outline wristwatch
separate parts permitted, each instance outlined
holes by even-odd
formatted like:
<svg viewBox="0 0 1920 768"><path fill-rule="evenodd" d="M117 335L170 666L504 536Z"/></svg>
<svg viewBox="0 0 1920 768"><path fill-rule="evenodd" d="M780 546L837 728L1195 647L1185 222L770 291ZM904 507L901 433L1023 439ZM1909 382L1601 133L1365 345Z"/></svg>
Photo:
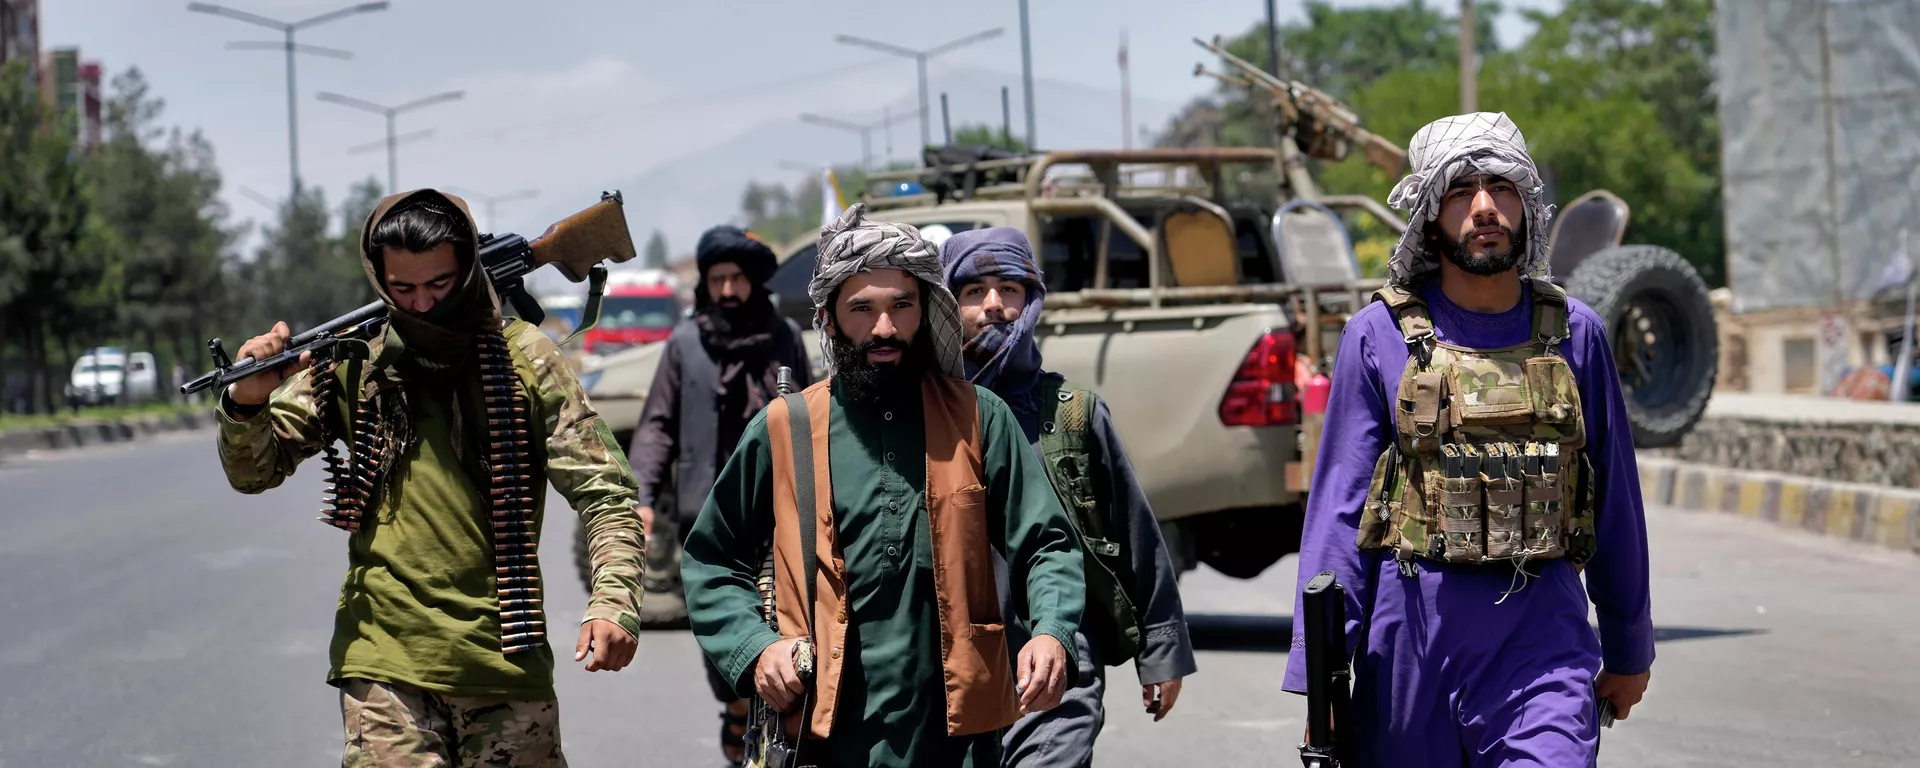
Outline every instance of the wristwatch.
<svg viewBox="0 0 1920 768"><path fill-rule="evenodd" d="M795 664L797 674L803 681L810 680L814 672L815 660L814 646L809 638L801 638L794 645L792 651L792 657Z"/></svg>

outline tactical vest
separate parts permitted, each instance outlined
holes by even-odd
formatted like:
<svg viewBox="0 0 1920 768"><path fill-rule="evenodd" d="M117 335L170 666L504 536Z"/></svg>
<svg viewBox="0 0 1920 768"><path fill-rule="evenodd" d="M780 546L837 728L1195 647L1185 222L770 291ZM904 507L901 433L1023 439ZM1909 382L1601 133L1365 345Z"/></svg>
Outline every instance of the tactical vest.
<svg viewBox="0 0 1920 768"><path fill-rule="evenodd" d="M1101 504L1091 472L1092 427L1095 393L1051 376L1043 377L1035 392L1040 404L1040 448L1045 469L1053 487L1083 543L1087 602L1082 625L1102 666L1116 666L1135 657L1142 648L1144 633L1140 617L1125 588L1132 570L1123 544L1109 538L1106 504Z"/></svg>
<svg viewBox="0 0 1920 768"><path fill-rule="evenodd" d="M1390 310L1411 352L1393 402L1395 439L1376 464L1359 528L1359 548L1394 550L1403 573L1411 574L1416 557L1456 564L1525 563L1565 557L1578 568L1591 558L1596 545L1591 463L1587 460L1582 405L1574 375L1558 347L1570 334L1565 292L1548 281L1532 278L1532 338L1524 344L1498 349L1470 349L1437 341L1425 302L1411 291L1388 285L1373 295Z"/></svg>
<svg viewBox="0 0 1920 768"><path fill-rule="evenodd" d="M537 555L536 521L544 504L545 446L530 425L547 423L538 398L538 377L527 358L510 340L532 326L517 318L505 318L500 331L479 335L475 340L484 423L465 427L483 437L484 453L480 458L489 481L479 490L491 521L501 653L511 655L546 644ZM376 372L367 370L370 351L364 346L359 354L316 366L314 395L328 477L322 521L357 535L369 510L377 510L384 501L394 465L416 439L407 421L382 418L402 407L396 388L378 386ZM344 440L349 452L343 459L333 443ZM399 424L399 434L388 427L389 421Z"/></svg>

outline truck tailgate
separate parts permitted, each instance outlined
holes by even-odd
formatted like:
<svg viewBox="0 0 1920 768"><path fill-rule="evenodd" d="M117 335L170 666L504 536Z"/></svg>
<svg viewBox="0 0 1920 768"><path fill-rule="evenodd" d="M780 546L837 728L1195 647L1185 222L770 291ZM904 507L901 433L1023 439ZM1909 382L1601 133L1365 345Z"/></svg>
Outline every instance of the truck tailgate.
<svg viewBox="0 0 1920 768"><path fill-rule="evenodd" d="M1229 509L1280 506L1298 501L1298 493L1286 489L1286 464L1299 460L1295 425L1259 427L1224 426L1219 411L1224 396L1247 355L1267 330L1286 331L1288 317L1277 304L1233 304L1155 309L1099 310L1076 309L1047 312L1037 330L1045 367L1097 392L1107 402L1147 497L1161 520Z"/></svg>

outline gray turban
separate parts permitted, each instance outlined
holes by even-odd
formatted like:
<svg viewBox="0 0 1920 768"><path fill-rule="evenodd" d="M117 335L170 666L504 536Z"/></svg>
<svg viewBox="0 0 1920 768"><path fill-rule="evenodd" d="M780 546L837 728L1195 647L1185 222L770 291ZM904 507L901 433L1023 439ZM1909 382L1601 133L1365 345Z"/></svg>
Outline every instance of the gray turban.
<svg viewBox="0 0 1920 768"><path fill-rule="evenodd" d="M1392 189L1387 203L1408 213L1407 226L1389 261L1389 282L1403 285L1439 267L1438 256L1426 247L1426 226L1437 215L1443 194L1454 180L1477 172L1495 175L1515 183L1521 191L1528 239L1518 264L1522 275L1547 277L1551 208L1544 198L1544 185L1529 155L1523 135L1505 113L1482 112L1441 118L1418 130L1409 145L1411 172Z"/></svg>
<svg viewBox="0 0 1920 768"><path fill-rule="evenodd" d="M814 328L821 331L821 351L830 377L833 373L833 356L828 346L831 342L824 329L833 309L828 305L835 290L855 274L881 269L899 269L918 278L922 285L925 326L938 368L949 377L966 379L961 356L962 330L957 303L946 284L937 245L923 238L913 225L865 220L865 204L854 204L820 232L817 260L808 290L815 310Z"/></svg>

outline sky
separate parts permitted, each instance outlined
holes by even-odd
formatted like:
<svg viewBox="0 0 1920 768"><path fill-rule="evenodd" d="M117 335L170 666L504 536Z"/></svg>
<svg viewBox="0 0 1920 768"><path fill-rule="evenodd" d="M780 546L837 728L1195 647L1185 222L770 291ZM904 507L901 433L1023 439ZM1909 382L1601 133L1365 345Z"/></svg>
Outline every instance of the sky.
<svg viewBox="0 0 1920 768"><path fill-rule="evenodd" d="M914 60L834 42L843 33L922 50L998 27L1002 35L939 55L929 62L933 137L940 141L939 94L946 91L954 124L1001 121L1000 86L1011 86L1011 123L1024 134L1018 1L655 0L393 0L387 10L336 19L296 33L300 44L350 51L351 60L300 54L294 63L300 176L338 206L351 184L372 177L386 188L386 148L349 152L386 139L385 117L319 100L322 91L391 106L457 89L464 97L398 115L396 134L432 133L397 146L399 188L430 186L467 194L484 230L537 234L553 221L593 204L602 190L621 189L636 244L655 228L665 232L674 256L689 252L700 231L737 213L739 194L748 179L797 183L805 166L859 161L860 135L803 123L803 111L860 123L880 123L889 108L897 123L872 138L877 163L890 137L895 158L918 156L917 83ZM215 148L232 223L258 226L289 193L286 55L278 50L229 50L231 41L280 41L279 31L188 9L186 0L42 0L42 48L75 47L111 75L138 66L165 105L160 123L204 132ZM1158 130L1179 107L1210 90L1211 80L1193 77L1193 64L1213 61L1192 39L1240 33L1266 16L1263 1L1032 0L1029 13L1038 143L1044 148L1119 148L1123 138L1117 52L1123 33L1128 41L1135 130ZM222 6L293 22L352 5L348 0L228 0ZM1513 45L1530 30L1516 8L1553 10L1562 0L1518 0L1495 24L1502 45ZM489 221L485 199L527 190L537 197L497 203L497 221ZM1300 0L1279 0L1281 22L1304 17ZM250 250L259 240L250 233L239 247ZM1380 4L1335 0L1337 7Z"/></svg>

